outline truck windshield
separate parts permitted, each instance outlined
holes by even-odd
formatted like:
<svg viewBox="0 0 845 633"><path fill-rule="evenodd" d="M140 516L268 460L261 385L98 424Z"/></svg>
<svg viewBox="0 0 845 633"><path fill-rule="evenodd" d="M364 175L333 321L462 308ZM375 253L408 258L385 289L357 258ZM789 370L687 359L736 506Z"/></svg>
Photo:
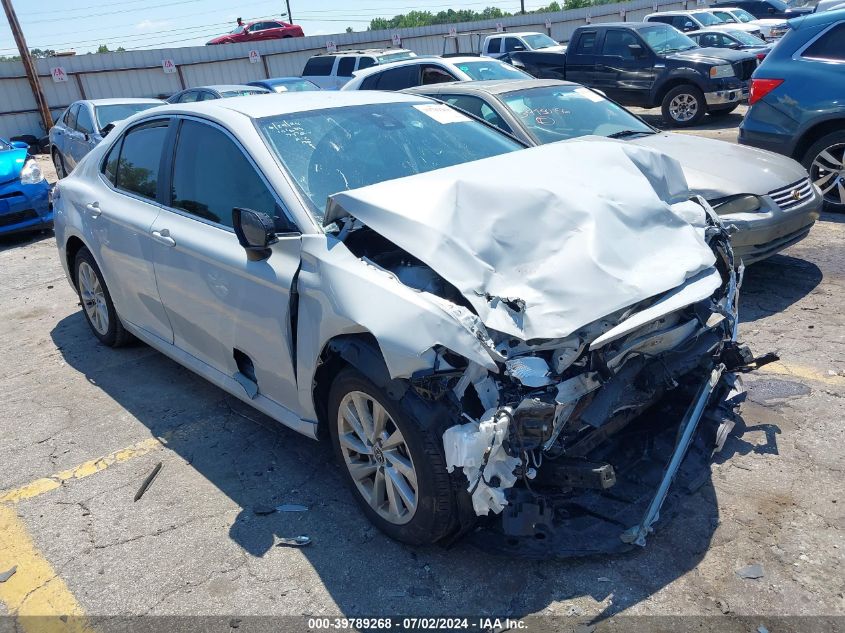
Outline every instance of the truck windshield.
<svg viewBox="0 0 845 633"><path fill-rule="evenodd" d="M293 113L260 119L257 125L267 144L311 203L311 211L318 223L322 223L328 196L335 193L511 152L524 147L516 141L446 105L429 102L381 103Z"/></svg>
<svg viewBox="0 0 845 633"><path fill-rule="evenodd" d="M519 119L523 127L542 144L589 135L621 138L643 134L653 134L654 130L621 107L588 88L580 86L548 86L502 94L501 98L507 106Z"/></svg>
<svg viewBox="0 0 845 633"><path fill-rule="evenodd" d="M702 24L706 26L710 26L719 24L723 24L725 21L713 14L706 12L699 12L697 13L691 14Z"/></svg>
<svg viewBox="0 0 845 633"><path fill-rule="evenodd" d="M746 11L742 9L734 9L733 14L740 22L745 23L753 22L756 18L752 15Z"/></svg>
<svg viewBox="0 0 845 633"><path fill-rule="evenodd" d="M530 49L537 50L557 46L559 44L554 40L546 35L537 33L539 34L533 34L523 35L522 38L526 43Z"/></svg>
<svg viewBox="0 0 845 633"><path fill-rule="evenodd" d="M667 25L656 25L654 26L641 29L638 31L645 41L648 46L657 54L663 54L693 49L699 47L693 40L672 27Z"/></svg>

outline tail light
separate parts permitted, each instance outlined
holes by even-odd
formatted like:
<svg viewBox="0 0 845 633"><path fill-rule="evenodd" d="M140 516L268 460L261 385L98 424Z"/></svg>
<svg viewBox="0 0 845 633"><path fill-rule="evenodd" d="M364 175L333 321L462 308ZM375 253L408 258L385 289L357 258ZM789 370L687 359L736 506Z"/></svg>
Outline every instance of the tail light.
<svg viewBox="0 0 845 633"><path fill-rule="evenodd" d="M750 89L749 104L752 105L762 99L772 91L783 83L784 79L752 79Z"/></svg>
<svg viewBox="0 0 845 633"><path fill-rule="evenodd" d="M757 53L756 58L757 56L758 61L762 61L766 56L766 53Z"/></svg>

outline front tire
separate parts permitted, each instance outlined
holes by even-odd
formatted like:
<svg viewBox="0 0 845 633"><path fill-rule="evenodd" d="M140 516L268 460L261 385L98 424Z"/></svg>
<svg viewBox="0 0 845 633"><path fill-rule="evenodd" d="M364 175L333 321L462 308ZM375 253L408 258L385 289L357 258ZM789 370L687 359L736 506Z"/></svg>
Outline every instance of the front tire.
<svg viewBox="0 0 845 633"><path fill-rule="evenodd" d="M689 84L673 87L663 98L661 109L664 120L672 127L688 127L698 124L706 113L707 107L703 92L694 85Z"/></svg>
<svg viewBox="0 0 845 633"><path fill-rule="evenodd" d="M812 181L821 189L824 200L823 210L829 212L845 213L845 131L837 131L823 137L814 143L807 151L802 159L802 163L809 173Z"/></svg>
<svg viewBox="0 0 845 633"><path fill-rule="evenodd" d="M335 453L354 496L369 520L390 537L405 543L415 545L434 543L446 535L453 523L457 510L445 464L439 427L431 420L418 420L414 413L427 411L422 401L410 411L407 403L417 397L409 392L398 403L354 368L346 368L336 376L329 393L328 420L331 438Z"/></svg>
<svg viewBox="0 0 845 633"><path fill-rule="evenodd" d="M77 253L74 264L74 276L78 293L86 320L95 336L105 345L112 347L121 347L132 340L131 334L125 330L115 310L111 297L100 270L90 251L84 247Z"/></svg>

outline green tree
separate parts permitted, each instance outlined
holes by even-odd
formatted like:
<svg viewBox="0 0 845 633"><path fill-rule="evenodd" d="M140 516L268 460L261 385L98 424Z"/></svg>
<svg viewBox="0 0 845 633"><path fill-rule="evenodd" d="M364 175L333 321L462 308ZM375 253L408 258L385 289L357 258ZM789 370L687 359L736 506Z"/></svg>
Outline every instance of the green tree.
<svg viewBox="0 0 845 633"><path fill-rule="evenodd" d="M351 33L353 32L353 28L351 26L347 26L346 29L346 33Z"/></svg>
<svg viewBox="0 0 845 633"><path fill-rule="evenodd" d="M106 53L110 52L110 51L107 45L103 44L101 44L98 48L96 52L99 53Z"/></svg>

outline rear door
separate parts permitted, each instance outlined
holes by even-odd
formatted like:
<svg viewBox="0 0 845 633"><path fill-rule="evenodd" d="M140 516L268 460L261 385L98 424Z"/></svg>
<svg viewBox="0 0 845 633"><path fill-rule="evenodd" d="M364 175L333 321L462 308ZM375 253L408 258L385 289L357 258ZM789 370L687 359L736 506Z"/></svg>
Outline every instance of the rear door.
<svg viewBox="0 0 845 633"><path fill-rule="evenodd" d="M129 129L110 149L101 166L101 177L103 185L91 190L91 194L80 200L80 212L88 218L94 237L95 257L100 264L118 313L122 319L169 343L173 340L172 330L158 293L153 264L153 245L151 228L161 209L158 201L162 194L162 158L171 120L165 118L139 124Z"/></svg>
<svg viewBox="0 0 845 633"><path fill-rule="evenodd" d="M66 126L63 132L62 148L62 152L65 162L65 167L69 173L76 165L74 157L76 151L77 143L81 140L83 135L77 130L77 121L80 110L84 105L80 103L76 103L69 111L66 121Z"/></svg>
<svg viewBox="0 0 845 633"><path fill-rule="evenodd" d="M592 86L595 80L595 68L597 61L597 54L600 49L599 31L595 29L585 29L580 31L574 47L568 47L566 57L566 79L574 82Z"/></svg>
<svg viewBox="0 0 845 633"><path fill-rule="evenodd" d="M643 105L647 103L656 75L654 64L653 53L637 35L630 30L609 28L605 33L600 55L597 59L594 87L603 91L612 99L628 105ZM631 46L640 46L641 56L630 48Z"/></svg>
<svg viewBox="0 0 845 633"><path fill-rule="evenodd" d="M173 328L175 346L230 378L239 374L254 383L262 394L285 406L297 401L289 320L290 292L300 259L300 237L266 180L238 142L225 129L207 121L187 117L181 121L168 174L172 174L168 202L151 229L156 240L154 260L159 292ZM270 258L251 262L232 229L232 208L251 208L276 218L280 234Z"/></svg>
<svg viewBox="0 0 845 633"><path fill-rule="evenodd" d="M97 131L95 125L94 117L88 104L81 103L76 118L75 133L69 140L67 154L68 166L75 166L95 146L97 141L95 135Z"/></svg>

